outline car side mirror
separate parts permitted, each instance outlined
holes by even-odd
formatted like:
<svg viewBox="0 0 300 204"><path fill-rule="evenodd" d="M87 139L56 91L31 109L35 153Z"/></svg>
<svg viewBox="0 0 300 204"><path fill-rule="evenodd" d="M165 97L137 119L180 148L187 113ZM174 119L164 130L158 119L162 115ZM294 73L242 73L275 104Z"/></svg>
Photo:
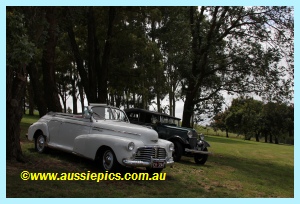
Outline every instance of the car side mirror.
<svg viewBox="0 0 300 204"><path fill-rule="evenodd" d="M92 120L90 119L92 119L91 114L83 114L83 118L88 119Z"/></svg>

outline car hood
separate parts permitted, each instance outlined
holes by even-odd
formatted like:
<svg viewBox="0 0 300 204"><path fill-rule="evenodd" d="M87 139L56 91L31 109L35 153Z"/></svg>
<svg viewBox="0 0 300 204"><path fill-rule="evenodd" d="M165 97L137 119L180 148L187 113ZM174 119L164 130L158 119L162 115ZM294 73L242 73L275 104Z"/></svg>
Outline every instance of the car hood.
<svg viewBox="0 0 300 204"><path fill-rule="evenodd" d="M185 127L181 127L169 125L164 125L165 127L175 129L181 131L190 131L188 130L194 131L194 129Z"/></svg>
<svg viewBox="0 0 300 204"><path fill-rule="evenodd" d="M192 131L193 135L193 137L196 137L197 139L198 135L195 129L192 128L182 127L168 125L164 125L164 127L169 128L175 131L179 131L184 132Z"/></svg>
<svg viewBox="0 0 300 204"><path fill-rule="evenodd" d="M104 134L114 135L115 136L119 136L136 139L142 140L145 144L154 143L158 142L158 136L157 132L152 129L142 126L124 122L120 121L110 120L104 120L96 122L95 122L93 126L93 130L97 130Z"/></svg>

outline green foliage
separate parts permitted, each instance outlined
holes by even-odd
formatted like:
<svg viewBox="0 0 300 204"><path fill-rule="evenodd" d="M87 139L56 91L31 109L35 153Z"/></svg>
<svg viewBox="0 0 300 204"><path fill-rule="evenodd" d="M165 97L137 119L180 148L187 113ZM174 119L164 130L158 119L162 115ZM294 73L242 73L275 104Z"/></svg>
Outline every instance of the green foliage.
<svg viewBox="0 0 300 204"><path fill-rule="evenodd" d="M275 137L275 142L278 143L280 139L281 142L286 142L286 140L291 140L287 138L294 138L294 107L293 105L287 106L286 104L269 102L264 107L262 111L262 121L261 127L262 131L270 135Z"/></svg>
<svg viewBox="0 0 300 204"><path fill-rule="evenodd" d="M6 13L6 17L7 27L6 31L7 37L6 50L7 56L6 60L7 66L16 68L17 67L21 64L28 64L35 54L36 50L35 45L31 42L29 41L26 28L25 25L24 15L18 11L14 9L9 9Z"/></svg>
<svg viewBox="0 0 300 204"><path fill-rule="evenodd" d="M188 70L181 70L181 75L183 79L183 92L186 97L183 122L183 126L188 126L190 118L196 105L203 101L207 101L218 95L222 89L230 93L236 93L241 94L250 93L258 95L268 100L275 100L279 102L288 101L293 94L293 49L293 27L293 8L281 7L208 7L203 6L199 8L195 7L190 9L190 25L192 41L190 47L192 52L190 60L192 64ZM282 60L286 61L287 66L281 66ZM275 21L274 16L283 16ZM290 75L291 79L286 80L286 74Z"/></svg>
<svg viewBox="0 0 300 204"><path fill-rule="evenodd" d="M290 142L289 140L294 137L293 133L294 123L294 110L293 105L288 106L288 105L281 103L275 103L271 102L264 104L260 101L255 100L252 98L247 98L241 97L233 100L231 106L226 110L215 115L214 121L211 125L216 129L224 130L227 129L231 132L244 135L245 139L249 140L254 136L258 142L261 137L269 138L271 143L273 135L275 138L275 143L279 143L279 141L283 143Z"/></svg>
<svg viewBox="0 0 300 204"><path fill-rule="evenodd" d="M162 100L169 94L169 114L175 114L175 100L183 99L187 105L185 111L195 115L195 121L201 121L203 113L210 115L218 113L224 100L220 91L225 89L229 94L236 93L241 94L250 93L258 95L269 101L287 101L293 97L293 23L293 7L114 7L115 11L114 20L111 25L112 33L108 36L109 7L56 7L58 16L56 56L55 60L57 76L56 80L61 87L65 87L72 82L63 77L76 78L76 84L85 87L85 92L96 97L100 94L101 85L95 86L102 80L107 87L110 103L115 105L138 106L146 108L153 103L154 99ZM29 62L35 53L34 61L37 68L41 63L41 56L47 36L46 28L48 24L44 16L47 8L31 7L24 7L16 9L8 9L7 15L12 17L7 22L12 27L7 30L7 35L12 37L8 44L8 65L15 59L22 57L24 62ZM72 49L69 32L71 28L74 32L74 41L79 51L74 54ZM107 68L107 77L101 78L104 73L101 69L105 60L109 58ZM109 52L105 47L108 40L110 44ZM38 50L34 50L34 46L31 42L37 44ZM17 18L22 19L21 24L17 23ZM110 56L104 57L105 51ZM79 64L83 66L79 72ZM39 81L43 77L39 74ZM94 18L88 18L89 14ZM93 90L88 89L91 85ZM38 68L37 72L42 71Z"/></svg>

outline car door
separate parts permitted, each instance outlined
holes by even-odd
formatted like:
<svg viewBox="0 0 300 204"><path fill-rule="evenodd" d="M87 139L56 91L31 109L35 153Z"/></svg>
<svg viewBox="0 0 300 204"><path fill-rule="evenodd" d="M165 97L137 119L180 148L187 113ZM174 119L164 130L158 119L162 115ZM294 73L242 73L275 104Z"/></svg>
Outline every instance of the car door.
<svg viewBox="0 0 300 204"><path fill-rule="evenodd" d="M74 140L77 136L82 135L86 135L90 133L92 123L90 119L82 118L67 118L63 119L61 124L59 134L59 138L57 138L57 142L60 146L62 148L68 151L72 151L73 150Z"/></svg>
<svg viewBox="0 0 300 204"><path fill-rule="evenodd" d="M59 134L60 126L62 122L62 119L59 117L54 116L48 123L47 125L48 125L49 136L48 139L48 144L52 146L56 146L57 143L59 138Z"/></svg>

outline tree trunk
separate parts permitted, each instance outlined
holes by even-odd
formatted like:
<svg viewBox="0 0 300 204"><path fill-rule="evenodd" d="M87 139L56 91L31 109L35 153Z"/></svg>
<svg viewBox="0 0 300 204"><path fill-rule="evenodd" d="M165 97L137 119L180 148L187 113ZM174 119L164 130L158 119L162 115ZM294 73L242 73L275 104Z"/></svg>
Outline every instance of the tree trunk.
<svg viewBox="0 0 300 204"><path fill-rule="evenodd" d="M40 75L36 67L36 64L33 62L28 65L27 69L30 79L30 85L33 91L33 96L34 102L37 106L38 111L39 113L39 117L40 117L44 116L47 112L47 106L44 97L43 86L39 79L40 77Z"/></svg>
<svg viewBox="0 0 300 204"><path fill-rule="evenodd" d="M159 90L157 93L157 112L161 113L162 112L161 108L160 95Z"/></svg>
<svg viewBox="0 0 300 204"><path fill-rule="evenodd" d="M94 100L91 93L90 92L89 85L89 81L86 70L84 66L83 60L80 54L79 50L79 46L78 46L76 41L75 36L73 29L73 24L71 20L72 19L72 15L70 13L70 8L67 8L65 9L67 17L66 19L69 20L67 23L66 27L68 34L70 42L76 63L78 72L80 76L80 86L82 89L82 90L79 91L80 94L82 107L84 106L83 99L83 89L84 89L86 96L88 101L92 101Z"/></svg>
<svg viewBox="0 0 300 204"><path fill-rule="evenodd" d="M64 92L61 98L62 98L64 110L64 113L67 113L67 106L66 102L67 98L66 97L66 93Z"/></svg>
<svg viewBox="0 0 300 204"><path fill-rule="evenodd" d="M137 107L136 104L136 97L134 92L133 94L133 100L132 98L133 107Z"/></svg>
<svg viewBox="0 0 300 204"><path fill-rule="evenodd" d="M184 105L182 120L182 127L191 127L190 121L192 117L193 113L194 105L193 101L193 97L189 94L188 95L187 93L186 98Z"/></svg>
<svg viewBox="0 0 300 204"><path fill-rule="evenodd" d="M56 9L53 7L49 7L46 11L46 17L48 24L49 22L48 33L48 37L46 40L45 46L43 52L42 61L43 75L44 89L45 97L47 105L49 111L61 112L62 110L59 97L55 79L55 50L57 42L58 37L57 34L57 28Z"/></svg>
<svg viewBox="0 0 300 204"><path fill-rule="evenodd" d="M198 65L198 59L197 40L197 34L195 26L195 19L194 12L195 12L193 7L191 7L190 10L190 21L192 37L192 56L193 54L192 61L192 75L189 80L188 82L188 86L186 95L186 99L184 104L183 117L182 126L185 127L191 127L190 125L190 121L193 114L194 108L194 101L195 93L198 88L193 78L193 76L197 75L195 71Z"/></svg>
<svg viewBox="0 0 300 204"><path fill-rule="evenodd" d="M257 133L255 134L256 142L259 142L259 133Z"/></svg>
<svg viewBox="0 0 300 204"><path fill-rule="evenodd" d="M126 101L125 100L126 106L126 107L124 108L129 109L129 98L130 94L128 90L129 89L125 89ZM125 106L125 105L124 104L124 106Z"/></svg>
<svg viewBox="0 0 300 204"><path fill-rule="evenodd" d="M120 108L122 99L122 97L118 95L115 95L116 106L115 104L115 106L119 108Z"/></svg>
<svg viewBox="0 0 300 204"><path fill-rule="evenodd" d="M279 141L278 136L275 136L275 144L279 144Z"/></svg>
<svg viewBox="0 0 300 204"><path fill-rule="evenodd" d="M71 81L72 85L71 96L72 94L73 106L73 114L77 114L78 112L77 107L77 103L76 90L75 79L72 79ZM71 76L74 77L76 76Z"/></svg>
<svg viewBox="0 0 300 204"><path fill-rule="evenodd" d="M20 123L23 115L22 112L22 105L23 99L25 95L26 80L25 73L25 66L19 68L15 73L12 68L7 66L6 69L6 159L11 160L15 159L18 161L23 161L23 156L21 147L20 142Z"/></svg>
<svg viewBox="0 0 300 204"><path fill-rule="evenodd" d="M26 82L26 87L28 94L28 101L29 111L29 115L32 115L30 116L34 115L34 108L35 104L34 106L33 92L32 87L31 87L29 82Z"/></svg>
<svg viewBox="0 0 300 204"><path fill-rule="evenodd" d="M111 42L113 31L114 21L116 14L115 7L111 6L113 7L109 7L109 14L108 27L106 39L103 56L102 57L101 75L100 77L98 95L100 104L101 103L107 103L107 90L108 72L110 59L111 49Z"/></svg>
<svg viewBox="0 0 300 204"><path fill-rule="evenodd" d="M172 111L173 110L172 116L176 117L175 116L176 106L176 102L174 94L173 95L173 99L172 100L173 104L172 109L173 107Z"/></svg>
<svg viewBox="0 0 300 204"><path fill-rule="evenodd" d="M77 83L79 94L79 96L81 104L81 108L82 112L81 110L82 114L84 110L84 91L82 86L80 82L78 83Z"/></svg>
<svg viewBox="0 0 300 204"><path fill-rule="evenodd" d="M173 95L172 91L173 90L169 91L169 111L171 116L175 116L173 114Z"/></svg>
<svg viewBox="0 0 300 204"><path fill-rule="evenodd" d="M96 38L96 27L94 17L93 7L89 7L88 12L88 63L88 77L90 97L89 100L90 103L95 103L100 102L97 98L97 92L98 82L97 78L101 78L102 73L97 73L97 69L97 65L100 64L99 59L99 52L97 48L98 44L98 42ZM100 69L99 65L98 69Z"/></svg>
<svg viewBox="0 0 300 204"><path fill-rule="evenodd" d="M114 106L115 102L115 97L111 92L110 97L110 101L107 103L109 104L113 106Z"/></svg>

